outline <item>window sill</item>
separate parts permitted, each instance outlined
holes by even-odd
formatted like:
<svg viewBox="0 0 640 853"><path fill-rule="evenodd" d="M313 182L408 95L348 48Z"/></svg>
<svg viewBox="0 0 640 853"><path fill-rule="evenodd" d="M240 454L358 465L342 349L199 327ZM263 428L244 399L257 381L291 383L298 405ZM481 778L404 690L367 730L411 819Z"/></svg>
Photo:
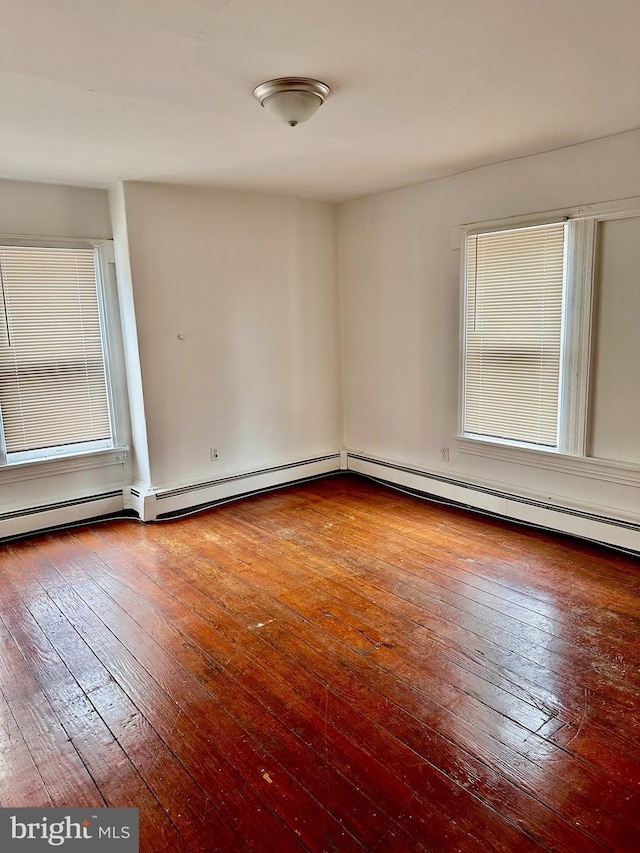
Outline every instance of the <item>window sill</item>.
<svg viewBox="0 0 640 853"><path fill-rule="evenodd" d="M625 485L640 486L640 465L618 461L587 457L572 456L545 449L524 448L462 436L456 436L456 444L461 453L565 473L618 483Z"/></svg>
<svg viewBox="0 0 640 853"><path fill-rule="evenodd" d="M128 457L128 446L116 447L71 454L54 458L38 459L9 463L0 467L0 485L32 479L120 464L124 464Z"/></svg>

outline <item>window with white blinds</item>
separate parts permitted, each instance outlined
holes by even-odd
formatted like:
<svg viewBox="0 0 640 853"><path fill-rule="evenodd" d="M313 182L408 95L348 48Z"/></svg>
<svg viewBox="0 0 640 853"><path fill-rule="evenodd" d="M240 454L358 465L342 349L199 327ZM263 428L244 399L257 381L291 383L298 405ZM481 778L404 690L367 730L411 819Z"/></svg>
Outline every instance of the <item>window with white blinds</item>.
<svg viewBox="0 0 640 853"><path fill-rule="evenodd" d="M467 235L466 244L466 280L464 314L464 362L463 433L490 439L512 441L554 448L558 448L566 224L562 222L545 225Z"/></svg>
<svg viewBox="0 0 640 853"><path fill-rule="evenodd" d="M2 301L0 308L0 405L6 457L9 462L13 453L27 459L30 451L40 456L49 448L53 454L71 450L75 446L103 447L111 444L111 426L99 305L95 250L91 248L49 248L32 246L0 245L0 281Z"/></svg>

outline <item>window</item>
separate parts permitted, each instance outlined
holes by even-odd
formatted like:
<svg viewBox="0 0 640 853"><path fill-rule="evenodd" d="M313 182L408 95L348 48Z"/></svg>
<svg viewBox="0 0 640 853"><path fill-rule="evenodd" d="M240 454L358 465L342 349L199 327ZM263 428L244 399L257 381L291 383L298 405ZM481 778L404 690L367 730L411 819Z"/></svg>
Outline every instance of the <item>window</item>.
<svg viewBox="0 0 640 853"><path fill-rule="evenodd" d="M115 434L113 396L105 358L107 326L102 282L104 268L98 246L55 246L11 244L0 247L0 465L113 447Z"/></svg>
<svg viewBox="0 0 640 853"><path fill-rule="evenodd" d="M524 442L553 448L558 446L563 299L565 272L565 240L566 224L562 223L468 235L466 251L466 269L464 395L463 428L465 433L496 439Z"/></svg>
<svg viewBox="0 0 640 853"><path fill-rule="evenodd" d="M583 456L585 448L590 309L590 274L595 221L587 219L568 221L555 222L466 233L464 264L463 333L463 365L461 417L463 438Z"/></svg>

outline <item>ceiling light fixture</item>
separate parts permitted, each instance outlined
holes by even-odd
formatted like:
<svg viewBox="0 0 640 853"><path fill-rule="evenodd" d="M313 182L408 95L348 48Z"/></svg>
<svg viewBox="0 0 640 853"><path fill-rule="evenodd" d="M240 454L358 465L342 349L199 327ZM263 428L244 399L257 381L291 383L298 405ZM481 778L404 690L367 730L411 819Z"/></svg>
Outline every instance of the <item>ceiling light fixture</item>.
<svg viewBox="0 0 640 853"><path fill-rule="evenodd" d="M330 93L329 85L314 79L299 77L286 77L271 80L260 84L254 91L254 95L261 105L292 127L309 119L316 111Z"/></svg>

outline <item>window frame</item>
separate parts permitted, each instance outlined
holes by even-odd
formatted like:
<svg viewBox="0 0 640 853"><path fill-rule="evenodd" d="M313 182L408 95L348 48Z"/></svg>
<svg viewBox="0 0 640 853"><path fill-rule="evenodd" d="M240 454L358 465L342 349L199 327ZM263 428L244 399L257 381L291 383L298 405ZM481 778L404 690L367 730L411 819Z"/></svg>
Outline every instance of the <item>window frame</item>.
<svg viewBox="0 0 640 853"><path fill-rule="evenodd" d="M462 452L499 459L527 462L536 459L545 465L555 459L589 460L587 453L590 373L592 357L593 286L596 262L595 252L598 221L640 216L640 197L581 206L458 226L451 230L451 247L460 250L459 290L460 294L458 419L456 441ZM558 447L550 447L469 433L464 431L464 386L466 278L466 248L469 235L549 224L563 220L568 224L565 252L565 290L563 302L561 366L560 370Z"/></svg>
<svg viewBox="0 0 640 853"><path fill-rule="evenodd" d="M95 461L99 465L126 461L128 448L128 422L126 406L126 379L115 271L115 262L113 241L108 239L76 239L53 237L37 237L0 234L0 244L7 246L16 246L44 248L89 249L94 251L98 308L108 404L111 438L96 442L90 441L30 451L6 452L2 419L0 413L0 483L6 480L2 473L18 469L25 465L34 466L44 472L51 468L51 474L84 467L82 460L87 460L86 467L94 467Z"/></svg>

